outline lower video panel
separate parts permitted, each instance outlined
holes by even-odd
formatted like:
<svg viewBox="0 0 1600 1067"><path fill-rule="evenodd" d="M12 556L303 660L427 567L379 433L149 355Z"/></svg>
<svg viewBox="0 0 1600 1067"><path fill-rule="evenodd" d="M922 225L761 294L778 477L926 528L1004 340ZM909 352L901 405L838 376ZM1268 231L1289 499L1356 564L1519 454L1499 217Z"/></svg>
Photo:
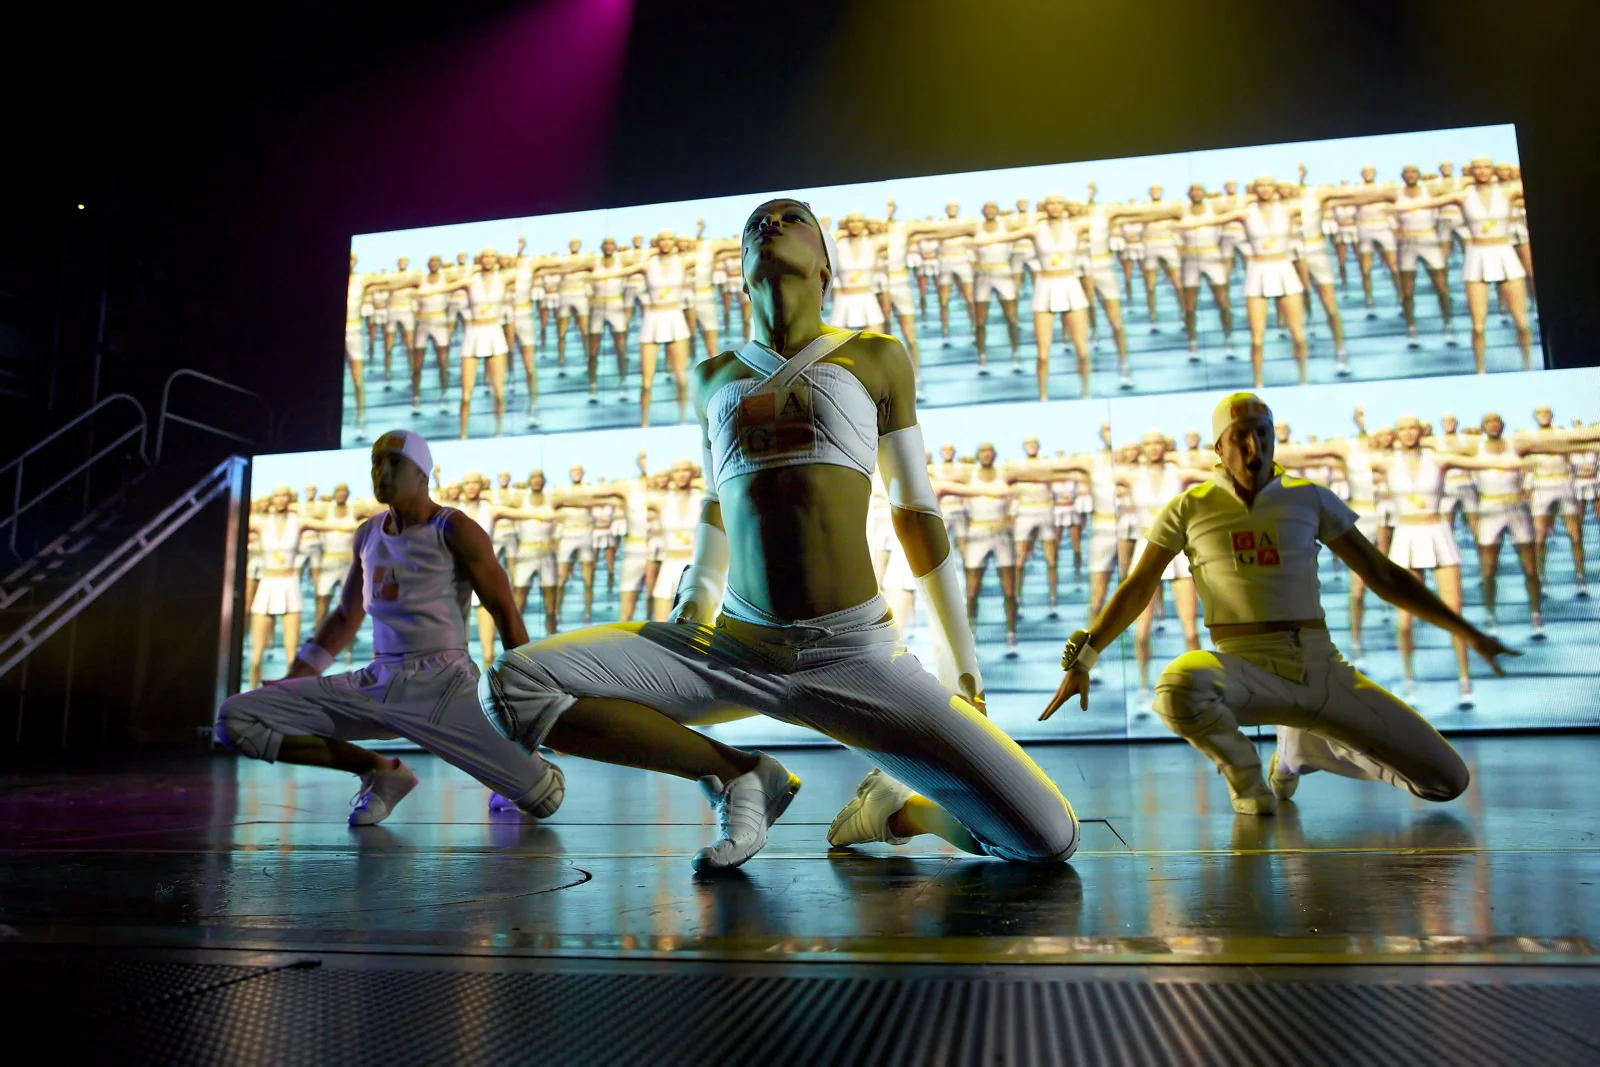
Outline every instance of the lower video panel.
<svg viewBox="0 0 1600 1067"><path fill-rule="evenodd" d="M1580 652L1600 639L1600 614L1584 579L1585 553L1600 535L1595 446L1569 440L1597 429L1600 371L1576 370L1266 390L1280 440L1320 455L1292 473L1325 483L1346 499L1374 494L1362 526L1383 551L1415 571L1445 602L1519 652L1500 678L1470 652L1461 657L1448 634L1379 600L1326 550L1318 558L1321 601L1333 642L1368 678L1406 700L1439 729L1526 729L1600 724L1600 663ZM1210 468L1210 412L1222 393L1190 393L1098 401L998 404L924 411L921 420L934 478L947 488L977 481L1003 487L979 497L942 496L948 533L963 558L990 717L1018 740L1166 736L1153 696L1166 664L1189 649L1210 647L1193 581L1174 572L1143 617L1100 660L1086 711L1073 702L1045 723L1037 718L1061 679L1060 649L1126 573L1148 519L1183 483L1173 471ZM698 514L699 430L681 426L436 443L435 499L473 514L489 531L532 636L665 615L690 549ZM281 676L290 655L336 599L348 566L349 534L306 529L301 520L376 513L367 449L256 457L243 685ZM880 495L865 530L882 590L911 654L932 665L931 625ZM495 507L523 508L532 494L581 485L643 490L632 525L621 496L531 520L496 518ZM719 738L739 745L822 741L818 734L769 719L751 716L706 728ZM1455 465L1452 457L1504 452L1496 437L1525 455L1512 476ZM466 621L471 655L484 664L496 654L492 620L481 610ZM370 622L333 671L363 665L372 653ZM1432 507L1428 477L1440 475L1436 523L1418 515ZM1018 478L1030 470L1059 474L1051 480Z"/></svg>

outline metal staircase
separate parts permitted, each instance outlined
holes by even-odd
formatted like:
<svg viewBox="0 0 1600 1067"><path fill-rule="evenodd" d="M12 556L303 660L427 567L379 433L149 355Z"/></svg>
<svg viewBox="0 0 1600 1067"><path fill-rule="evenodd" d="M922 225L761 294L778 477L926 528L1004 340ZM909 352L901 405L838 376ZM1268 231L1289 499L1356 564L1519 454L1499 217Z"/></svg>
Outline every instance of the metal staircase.
<svg viewBox="0 0 1600 1067"><path fill-rule="evenodd" d="M46 641L214 501L226 496L230 505L223 591L234 588L249 464L243 456L216 457L231 448L220 441L249 444L269 438L272 418L264 397L197 371L181 370L168 378L155 427L155 451L145 450L151 428L144 407L124 393L105 398L0 469L0 485L12 478L10 514L0 518L5 549L18 564L0 580L0 678L19 666ZM173 386L188 381L248 402L266 414L264 433L254 438L171 411ZM182 458L162 460L169 425L195 428L212 440L199 447L185 447ZM224 634L231 630L231 597L222 597ZM43 469L46 486L29 488L30 473ZM74 462L56 456L64 447L87 457ZM32 532L24 527L63 530L54 536ZM106 428L107 411L126 419ZM110 433L110 442L100 446L96 438Z"/></svg>

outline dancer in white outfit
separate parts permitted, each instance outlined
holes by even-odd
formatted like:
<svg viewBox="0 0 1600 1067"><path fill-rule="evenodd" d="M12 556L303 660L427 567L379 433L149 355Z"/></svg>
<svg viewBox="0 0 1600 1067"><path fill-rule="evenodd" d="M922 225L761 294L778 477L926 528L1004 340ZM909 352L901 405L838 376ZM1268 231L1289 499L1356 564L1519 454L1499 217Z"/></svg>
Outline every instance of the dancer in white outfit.
<svg viewBox="0 0 1600 1067"><path fill-rule="evenodd" d="M1065 332L1070 336L1077 356L1081 398L1087 398L1090 393L1091 364L1088 341L1088 300L1076 266L1080 236L1091 225L1087 217L1075 220L1067 217L1066 200L1057 194L1051 194L1042 201L1045 217L1031 227L980 234L970 242L977 247L1000 242L1029 241L1035 249L1042 268L1035 277L1032 301L1036 349L1037 392L1040 403L1048 400L1049 363L1055 316L1061 316Z"/></svg>
<svg viewBox="0 0 1600 1067"><path fill-rule="evenodd" d="M1222 226L1199 224L1174 229L1178 240L1181 263L1181 283L1180 296L1191 362L1198 361L1197 311L1200 283L1203 278L1209 285L1221 323L1225 350L1231 352L1233 319L1229 290L1229 263L1224 258L1221 246ZM1200 224L1213 214L1203 186L1197 183L1189 188L1190 204L1184 216Z"/></svg>
<svg viewBox="0 0 1600 1067"><path fill-rule="evenodd" d="M1324 486L1286 477L1274 463L1272 414L1256 395L1245 393L1224 398L1213 414L1213 436L1220 462L1210 481L1182 493L1162 510L1148 534L1150 546L1088 630L1074 633L1063 654L1065 676L1040 718L1047 719L1074 694L1088 708L1090 667L1150 602L1164 568L1181 552L1189 558L1216 651L1189 651L1168 666L1158 682L1155 709L1170 728L1213 761L1226 780L1236 813L1266 816L1297 790L1299 775L1316 770L1393 784L1425 799L1444 802L1460 795L1470 782L1467 767L1458 754L1420 715L1344 662L1328 637L1315 565L1320 543L1327 546L1384 599L1462 637L1501 674L1496 657L1513 653L1434 597L1412 573L1384 558L1355 528L1355 515ZM1281 727L1267 784L1254 743L1240 728L1270 724Z"/></svg>
<svg viewBox="0 0 1600 1067"><path fill-rule="evenodd" d="M1430 198L1431 193L1420 184L1420 170L1413 164L1402 169L1403 186L1396 193L1396 219L1399 225L1398 272L1403 313L1407 324L1408 348L1420 348L1416 327L1415 296L1418 264L1426 269L1439 303L1443 331L1447 344L1454 346L1454 336L1451 327L1451 300L1447 276L1445 247L1439 239L1439 209L1435 207L1413 208L1414 202Z"/></svg>
<svg viewBox="0 0 1600 1067"><path fill-rule="evenodd" d="M1031 759L982 715L982 685L970 632L961 615L960 561L950 550L926 472L909 361L896 341L832 330L820 322L828 269L822 227L804 205L784 199L761 206L745 229L744 271L754 310L754 341L739 353L725 353L697 367L707 486L694 563L684 573L672 622L606 626L507 653L485 678L480 694L489 720L531 750L543 742L569 754L662 771L700 782L719 814L719 839L696 855L697 869L738 867L758 851L801 783L772 757L739 752L683 725L758 712L815 728L862 751L896 777L871 773L828 832L832 845L900 840L929 831L969 851L1040 863L1062 863L1077 848L1077 826L1069 804ZM864 535L874 457L895 503L895 523L934 620L945 687L900 648L897 629L875 585Z"/></svg>
<svg viewBox="0 0 1600 1067"><path fill-rule="evenodd" d="M1472 183L1432 198L1406 200L1407 209L1413 211L1459 205L1471 234L1463 272L1472 327L1472 341L1477 373L1484 374L1489 285L1496 284L1514 324L1524 370L1531 369L1531 328L1528 320L1526 272L1511 243L1512 203L1523 195L1522 182L1498 183L1493 163L1486 157L1476 157L1469 166Z"/></svg>
<svg viewBox="0 0 1600 1067"><path fill-rule="evenodd" d="M1304 306L1299 297L1305 290L1289 256L1289 241L1293 216L1288 206L1277 200L1276 184L1270 176L1257 177L1252 189L1256 199L1242 208L1214 214L1201 220L1185 219L1176 225L1180 227L1214 226L1237 219L1244 223L1250 249L1245 285L1246 304L1251 336L1251 361L1256 388L1263 384L1264 350L1268 299L1275 300L1290 333L1301 385L1307 382L1307 352L1304 328Z"/></svg>
<svg viewBox="0 0 1600 1067"><path fill-rule="evenodd" d="M1440 513L1445 471L1452 467L1473 470L1520 468L1521 461L1515 455L1473 456L1441 452L1425 446L1422 423L1412 415L1396 419L1397 450L1387 455L1371 455L1370 466L1384 476L1396 504L1397 524L1388 552L1389 560L1411 571L1421 582L1425 571L1433 571L1440 599L1453 613L1461 610L1460 550ZM1397 616L1397 641L1401 655L1405 697L1410 698L1415 693L1413 613L1403 609ZM1474 700L1467 653L1467 636L1456 631L1455 647L1462 709L1472 707Z"/></svg>
<svg viewBox="0 0 1600 1067"><path fill-rule="evenodd" d="M688 280L686 261L677 252L677 239L671 231L664 231L656 236L656 255L628 265L594 270L591 275L595 281L643 276L646 287L643 300L646 309L639 334L641 382L640 396L641 426L649 426L650 405L658 354L662 345L666 346L668 363L678 402L678 422L682 423L687 417L690 330L683 308Z"/></svg>
<svg viewBox="0 0 1600 1067"><path fill-rule="evenodd" d="M1564 431L1554 424L1552 408L1541 404L1534 412L1537 430L1517 436L1518 450L1532 454L1531 508L1534 522L1537 564L1540 577L1544 579L1547 547L1557 516L1561 519L1569 536L1578 597L1585 600L1588 595L1582 525L1582 508L1578 496L1570 457L1584 450L1576 445L1591 445L1600 438L1595 429Z"/></svg>
<svg viewBox="0 0 1600 1067"><path fill-rule="evenodd" d="M480 359L486 366L495 412L495 436L499 436L503 428L508 349L502 321L511 279L501 270L500 257L493 249L486 249L479 255L477 271L435 283L424 281L415 287L420 298L438 294L462 293L467 297L469 320L461 351L461 393L459 417L460 439L467 440L472 398ZM378 283L387 288L403 283L392 282ZM530 426L537 426L537 418L530 418Z"/></svg>
<svg viewBox="0 0 1600 1067"><path fill-rule="evenodd" d="M525 642L526 634L488 536L460 512L435 504L428 495L429 448L418 435L401 430L387 432L374 443L372 475L375 495L387 508L357 528L355 552L337 607L297 653L285 679L225 700L216 713L215 737L240 754L260 760L338 769L361 776L362 786L348 820L353 827L381 823L418 782L406 765L350 743L355 740L407 738L512 800L524 812L542 818L555 813L565 792L561 771L501 737L483 718L476 695L477 670L467 654L466 619L473 592L488 605L508 642ZM369 667L347 674L319 677L354 640L365 615L372 616L375 657Z"/></svg>

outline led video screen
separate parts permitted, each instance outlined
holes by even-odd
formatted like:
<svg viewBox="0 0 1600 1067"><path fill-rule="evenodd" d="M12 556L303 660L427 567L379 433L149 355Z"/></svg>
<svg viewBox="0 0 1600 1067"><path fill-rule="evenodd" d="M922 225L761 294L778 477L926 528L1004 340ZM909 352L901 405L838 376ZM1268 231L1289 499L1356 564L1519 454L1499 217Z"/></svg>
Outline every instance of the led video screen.
<svg viewBox="0 0 1600 1067"><path fill-rule="evenodd" d="M1373 493L1372 540L1392 553L1397 529L1417 522L1405 479L1424 449L1446 481L1425 581L1522 653L1503 680L1472 660L1463 672L1449 635L1384 605L1326 551L1317 560L1326 622L1346 656L1442 729L1512 729L1597 723L1593 665L1571 654L1600 633L1584 580L1584 542L1600 528L1593 447L1597 385L1596 372L1544 370L1514 129L1499 126L1188 153L780 192L809 203L834 242L828 322L892 334L914 352L918 416L950 541L961 558L991 718L1019 740L1165 736L1150 695L1163 663L1208 640L1191 581L1168 580L1144 617L1102 656L1088 708L1037 719L1059 679L1061 646L1126 574L1156 497L1182 487L1173 472L1210 469L1209 412L1221 395L1258 384L1288 445L1316 453L1295 471L1347 497ZM342 450L256 457L242 687L276 677L338 596L350 553L349 532L301 525L309 517L338 528L376 512L367 444L389 429L412 429L431 441L435 499L469 513L488 533L532 637L666 615L689 552L702 483L701 438L686 380L696 362L747 341L753 318L742 280L740 230L766 193L359 236L352 241ZM932 629L878 488L866 531L878 581L910 654L933 663ZM769 719L736 717L703 729L730 744L817 742L820 736ZM1516 477L1451 466L1448 457L1500 451L1500 437L1525 455ZM467 608L468 651L482 665L499 651L488 613ZM373 652L369 623L334 671L363 665ZM958 490L977 481L1000 487L981 503ZM1397 435L1405 413L1423 425Z"/></svg>
<svg viewBox="0 0 1600 1067"><path fill-rule="evenodd" d="M1575 653L1600 638L1600 612L1582 580L1585 544L1592 557L1600 529L1595 446L1539 451L1563 431L1600 436L1600 370L1576 370L1420 379L1404 387L1363 382L1262 390L1286 444L1309 450L1359 444L1369 470L1413 445L1436 457L1483 452L1487 438L1503 438L1525 458L1509 491L1502 473L1449 468L1438 522L1455 555L1422 572L1432 588L1522 653L1498 679L1474 658L1463 675L1447 633L1418 622L1404 650L1404 614L1353 586L1349 572L1326 551L1318 558L1323 607L1336 643L1370 678L1404 696L1440 729L1550 727L1600 723L1596 663ZM1043 724L1036 719L1060 678L1061 642L1082 625L1124 572L1147 519L1133 497L1141 483L1171 468L1209 466L1208 419L1220 391L1105 400L1002 403L980 409L934 408L920 415L933 476L941 482L997 478L1011 486L999 524L986 523L958 497L941 497L950 535L976 588L976 634L991 718L1018 739L1161 736L1166 730L1151 710L1151 689L1163 664L1207 639L1186 582L1168 581L1151 613L1102 656L1087 712L1071 707ZM434 443L436 499L481 518L504 561L531 636L664 613L676 585L670 541L698 516L698 428L686 425ZM264 560L260 544L277 545L289 516L375 513L366 448L256 457L253 476L257 528L251 574L288 565L298 596L298 633L307 634L330 603L347 564L325 534L301 533L293 555ZM563 510L553 526L495 519L494 508L574 484L646 487L651 502L645 540L631 543L619 502ZM880 507L867 529L885 596L900 623L906 647L925 664L933 663L930 624ZM274 626L267 639L246 644L247 684L280 675L287 664L286 617L252 579L253 623ZM744 719L707 728L731 744L819 741L819 736L766 719ZM1406 501L1380 472L1375 543L1390 550ZM1292 470L1350 497L1354 451ZM494 656L492 621L479 611L468 626L471 655L482 664ZM372 650L365 626L344 664L364 665ZM1424 425L1413 442L1396 433L1396 421L1410 413ZM1048 483L1012 480L1032 465L1061 475ZM1109 496L1095 478L1111 478Z"/></svg>
<svg viewBox="0 0 1600 1067"><path fill-rule="evenodd" d="M911 178L772 193L801 198L836 232L841 259L831 303L834 324L885 330L908 343L920 365L920 406L925 409L1026 400L1100 398L1264 386L1527 370L1544 367L1532 277L1533 260L1513 127L1507 125L1263 146ZM433 439L677 424L687 418L686 370L708 353L746 338L751 316L742 286L739 234L750 212L768 193L742 195L355 236L347 298L342 444L359 444L375 426L406 425ZM1310 298L1280 306L1270 297L1299 288ZM1254 292L1266 317L1252 323Z"/></svg>

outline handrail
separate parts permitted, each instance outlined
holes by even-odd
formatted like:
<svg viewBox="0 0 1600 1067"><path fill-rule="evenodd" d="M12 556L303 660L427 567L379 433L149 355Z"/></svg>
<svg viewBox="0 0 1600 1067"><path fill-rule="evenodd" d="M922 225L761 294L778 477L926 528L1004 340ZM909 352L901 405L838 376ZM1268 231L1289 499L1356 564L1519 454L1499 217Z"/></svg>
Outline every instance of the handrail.
<svg viewBox="0 0 1600 1067"><path fill-rule="evenodd" d="M9 527L8 546L15 555L20 517L51 494L89 469L92 465L119 448L125 441L138 436L138 457L147 467L151 464L146 452L148 417L143 405L129 394L117 393L106 397L63 425L9 462L0 467L0 476L16 467L12 500L13 512L0 521L0 528ZM22 504L23 465L25 460L103 408L117 401L126 401L134 406L140 416L137 426L125 432L26 503Z"/></svg>
<svg viewBox="0 0 1600 1067"><path fill-rule="evenodd" d="M216 377L190 369L180 369L169 376L163 388L161 404L159 409L153 459L158 464L161 458L166 424L170 421L200 429L239 443L248 444L258 444L262 442L188 418L171 414L169 410L170 393L173 385L179 378L194 378L255 399L260 402L267 415L267 437L271 435L274 415L270 402L261 394Z"/></svg>
<svg viewBox="0 0 1600 1067"><path fill-rule="evenodd" d="M125 393L117 393L106 397L44 438L9 462L0 467L0 476L13 466L19 465L29 456L102 408L116 401L124 400L134 405L139 413L141 427L147 427L148 419L143 405L134 397ZM145 460L143 440L141 441L140 458Z"/></svg>

